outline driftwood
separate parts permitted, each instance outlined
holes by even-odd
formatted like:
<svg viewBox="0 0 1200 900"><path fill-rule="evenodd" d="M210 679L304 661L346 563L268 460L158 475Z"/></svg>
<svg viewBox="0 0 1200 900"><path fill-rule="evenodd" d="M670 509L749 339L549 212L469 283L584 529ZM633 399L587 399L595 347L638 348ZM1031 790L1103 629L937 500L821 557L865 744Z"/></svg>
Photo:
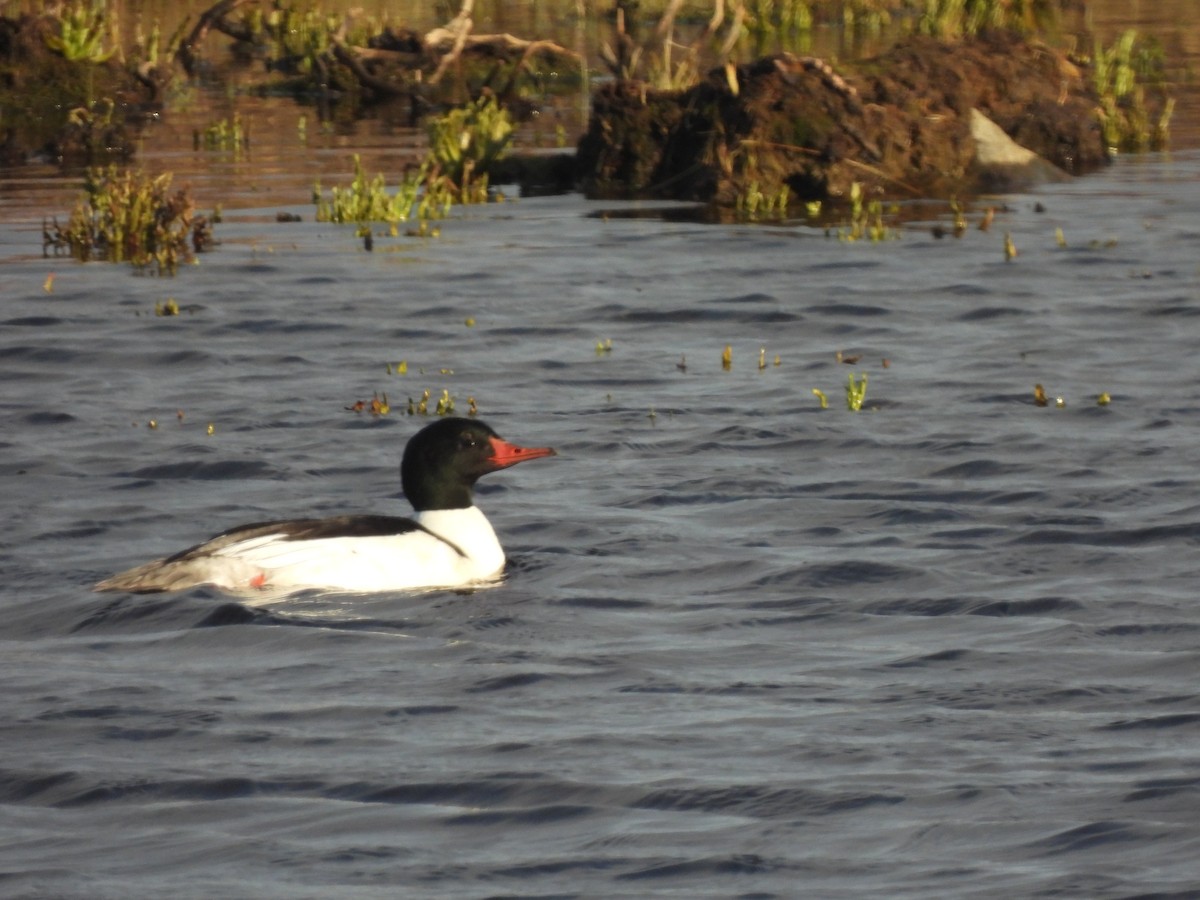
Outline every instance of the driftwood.
<svg viewBox="0 0 1200 900"><path fill-rule="evenodd" d="M235 9L249 0L220 0L201 15L196 25L189 34L181 43L176 53L176 57L190 79L196 77L198 71L196 48L204 39L211 30L215 28L238 40L248 40L249 36L246 32L227 20L227 16Z"/></svg>
<svg viewBox="0 0 1200 900"><path fill-rule="evenodd" d="M508 33L492 34L474 34L472 15L475 0L463 0L455 19L420 36L420 49L404 50L352 45L346 40L346 24L332 37L328 58L315 61L322 68L334 62L344 67L362 87L380 97L411 97L419 86L436 86L464 56L475 54L513 64L511 82L535 55L551 55L580 62L579 54L552 41L524 39ZM198 23L180 47L177 58L190 77L197 71L195 48L209 31L216 30L238 41L250 42L254 39L240 24L229 19L229 13L251 0L221 0L201 15Z"/></svg>

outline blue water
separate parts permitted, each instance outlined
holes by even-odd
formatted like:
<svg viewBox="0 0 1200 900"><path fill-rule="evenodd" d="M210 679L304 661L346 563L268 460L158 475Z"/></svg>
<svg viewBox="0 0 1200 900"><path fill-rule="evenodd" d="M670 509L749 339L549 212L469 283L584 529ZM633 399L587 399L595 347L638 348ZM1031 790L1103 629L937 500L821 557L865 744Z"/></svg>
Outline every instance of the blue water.
<svg viewBox="0 0 1200 900"><path fill-rule="evenodd" d="M1200 551L1200 154L1133 159L1073 184L1005 198L990 231L936 239L925 221L882 244L840 242L810 228L695 223L627 216L628 208L563 196L473 208L444 221L439 239L380 236L369 254L348 228L273 221L275 209L232 211L216 232L223 245L172 280L39 257L37 222L0 223L0 477L8 513L0 548L0 896L25 898L890 897L1200 897ZM168 596L96 595L92 582L240 523L278 516L404 511L396 469L403 443L423 422L404 409L425 390L468 404L510 441L557 446L560 455L488 477L478 494L511 557L506 583L484 591L235 602L205 588ZM393 411L378 419L345 408L386 391ZM849 374L869 376L863 412L845 408ZM176 318L153 314L170 297L183 308ZM1006 231L1020 254L1005 262Z"/></svg>

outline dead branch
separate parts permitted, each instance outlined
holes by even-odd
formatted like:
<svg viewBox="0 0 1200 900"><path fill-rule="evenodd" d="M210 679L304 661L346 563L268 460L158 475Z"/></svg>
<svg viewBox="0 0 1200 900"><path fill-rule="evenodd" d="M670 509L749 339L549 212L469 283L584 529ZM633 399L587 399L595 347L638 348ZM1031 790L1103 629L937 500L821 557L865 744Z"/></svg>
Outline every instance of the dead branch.
<svg viewBox="0 0 1200 900"><path fill-rule="evenodd" d="M414 83L437 84L465 53L489 52L498 59L513 64L515 72L527 67L531 58L539 54L558 56L577 61L582 59L581 54L547 40L529 40L507 33L474 35L472 15L475 0L461 0L460 10L451 21L430 31L420 39L421 50L396 50L355 46L346 41L347 25L345 19L331 38L329 56L345 67L362 86L382 96L412 95ZM252 41L254 36L227 17L234 9L251 0L220 0L206 10L179 49L177 57L189 76L194 76L197 68L195 49L210 31L217 30L239 41ZM398 70L398 77L389 79L380 73L385 69ZM318 58L315 64L328 65L329 58ZM424 75L430 65L434 68L431 75ZM154 73L146 72L143 77L149 78ZM677 6L683 0L673 0Z"/></svg>
<svg viewBox="0 0 1200 900"><path fill-rule="evenodd" d="M468 35L463 38L463 50L472 50L484 47L505 52L501 55L510 56L520 54L524 59L541 51L576 59L580 58L578 52L568 49L550 40L540 39L531 40L519 38L508 33L498 34ZM426 47L432 52L437 52L445 46L444 40L441 44L430 44L427 36Z"/></svg>
<svg viewBox="0 0 1200 900"><path fill-rule="evenodd" d="M362 48L352 47L344 43L338 38L331 43L334 57L351 72L360 84L384 96L395 96L407 94L412 90L410 86L377 77L367 70L362 61L367 56ZM393 51L370 50L371 58L378 59L393 56L412 56L412 54L403 54Z"/></svg>
<svg viewBox="0 0 1200 900"><path fill-rule="evenodd" d="M441 59L435 71L428 81L435 86L441 79L450 66L459 59L465 46L470 31L473 26L472 20L463 14L469 11L472 0L464 0L464 8L448 29L436 29L426 37L426 47L435 46L449 38L452 42L449 51Z"/></svg>
<svg viewBox="0 0 1200 900"><path fill-rule="evenodd" d="M195 48L201 43L211 29L214 28L240 40L245 38L226 21L225 17L236 8L249 0L221 0L203 13L187 38L182 41L176 53L176 57L189 77L195 77L197 68Z"/></svg>

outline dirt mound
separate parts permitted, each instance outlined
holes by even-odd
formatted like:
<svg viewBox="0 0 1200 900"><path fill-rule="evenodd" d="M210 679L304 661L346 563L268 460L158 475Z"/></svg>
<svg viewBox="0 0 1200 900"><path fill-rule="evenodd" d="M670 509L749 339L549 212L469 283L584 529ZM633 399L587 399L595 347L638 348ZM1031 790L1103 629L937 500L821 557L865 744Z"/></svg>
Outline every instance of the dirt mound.
<svg viewBox="0 0 1200 900"><path fill-rule="evenodd" d="M845 196L855 181L876 196L948 196L975 191L993 173L980 166L971 129L973 108L980 111L1015 140L1064 171L1079 175L1108 161L1095 113L1097 101L1081 72L1057 52L1003 32L952 42L914 36L842 75L820 59L783 55L711 71L700 84L684 92L655 92L636 82L614 82L596 92L589 128L579 145L579 169L585 191L592 197L647 196L732 204L750 188L769 194L785 186L798 200Z"/></svg>

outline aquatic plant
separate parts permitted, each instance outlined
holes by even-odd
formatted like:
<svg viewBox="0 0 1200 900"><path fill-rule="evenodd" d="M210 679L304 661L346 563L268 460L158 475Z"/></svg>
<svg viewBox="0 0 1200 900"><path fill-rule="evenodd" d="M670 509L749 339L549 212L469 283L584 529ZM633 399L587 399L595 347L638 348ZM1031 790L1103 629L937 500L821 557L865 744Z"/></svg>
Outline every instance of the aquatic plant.
<svg viewBox="0 0 1200 900"><path fill-rule="evenodd" d="M851 411L857 412L861 410L865 398L868 378L865 371L857 381L853 372L849 374L846 390L846 398L847 408Z"/></svg>
<svg viewBox="0 0 1200 900"><path fill-rule="evenodd" d="M410 396L407 401L406 414L411 416L416 415L430 415L430 402L434 399L430 389L424 389L418 401ZM454 415L456 408L456 399L447 389L443 389L434 403L433 414L440 416ZM476 399L472 396L467 398L468 409L467 414L474 417L477 413ZM389 405L383 410L384 414L391 409ZM386 393L382 400L386 404Z"/></svg>
<svg viewBox="0 0 1200 900"><path fill-rule="evenodd" d="M391 408L386 393L374 392L370 401L359 400L344 409L357 413L367 412L376 418L389 414Z"/></svg>
<svg viewBox="0 0 1200 900"><path fill-rule="evenodd" d="M362 25L363 16L356 15L345 20L338 12L321 10L310 4L298 4L275 0L265 12L258 5L243 9L229 32L242 42L253 46L266 58L269 69L307 76L326 77L333 61L332 51L336 37L344 29L346 20L359 23L359 30L364 30L363 43L381 32L383 25L369 19L365 31Z"/></svg>
<svg viewBox="0 0 1200 900"><path fill-rule="evenodd" d="M417 213L422 217L417 227L406 230L405 234L410 237L433 238L440 237L440 228L432 225L423 217L428 214L421 212ZM436 214L444 215L450 207L450 203L446 202L441 211ZM432 196L427 192L423 197L423 203L425 198Z"/></svg>
<svg viewBox="0 0 1200 900"><path fill-rule="evenodd" d="M235 113L232 119L222 119L206 127L202 133L198 131L194 132L193 139L194 148L230 152L238 154L249 146L249 136L243 126L240 114Z"/></svg>
<svg viewBox="0 0 1200 900"><path fill-rule="evenodd" d="M1039 26L1039 19L1044 20L1056 14L1056 6L1035 0L926 0L918 21L918 29L921 33L942 38L976 34L987 29L1004 29L1027 33L1035 31Z"/></svg>
<svg viewBox="0 0 1200 900"><path fill-rule="evenodd" d="M1106 144L1112 152L1133 152L1164 149L1169 139L1169 125L1174 109L1174 98L1164 96L1157 120L1152 124L1146 101L1146 86L1151 86L1162 92L1164 55L1161 46L1155 42L1142 40L1135 29L1124 31L1107 49L1098 40L1095 45L1092 61L1093 84L1100 99L1097 115L1100 120Z"/></svg>
<svg viewBox="0 0 1200 900"><path fill-rule="evenodd" d="M157 19L153 22L149 34L142 32L142 25L140 17L137 21L133 45L133 54L149 67L154 67L163 61L174 59L182 44L188 23L186 18L182 20L168 39L164 42L160 25Z"/></svg>
<svg viewBox="0 0 1200 900"><path fill-rule="evenodd" d="M72 62L84 62L96 64L107 61L115 52L115 48L105 49L105 41L108 28L106 17L106 4L101 0L77 0L62 7L56 17L60 33L46 35L45 40L47 47Z"/></svg>
<svg viewBox="0 0 1200 900"><path fill-rule="evenodd" d="M766 369L768 365L767 360L766 348L761 346L758 361L758 369L761 371ZM773 366L778 368L781 364L781 358L779 354L775 354L773 361Z"/></svg>
<svg viewBox="0 0 1200 900"><path fill-rule="evenodd" d="M43 252L53 249L56 255L65 251L80 261L101 260L130 263L139 270L153 266L157 274L175 274L180 262L194 261L194 254L209 248L212 241L212 225L207 217L196 214L190 192L187 187L171 192L171 173L150 177L112 167L88 169L82 196L65 228L56 220L43 226Z"/></svg>
<svg viewBox="0 0 1200 900"><path fill-rule="evenodd" d="M884 217L884 208L881 200L875 199L865 202L862 185L858 182L852 182L850 193L850 208L849 223L836 231L840 240L857 241L866 238L873 242L899 238L899 232L886 224Z"/></svg>
<svg viewBox="0 0 1200 900"><path fill-rule="evenodd" d="M745 4L746 14L746 29L753 36L762 39L779 35L807 34L813 29L815 21L812 5L804 0L750 0Z"/></svg>
<svg viewBox="0 0 1200 900"><path fill-rule="evenodd" d="M736 196L735 211L738 218L747 221L759 221L769 219L781 220L787 215L790 198L790 190L787 184L780 184L776 190L766 193L761 190L758 180L750 181L745 191Z"/></svg>
<svg viewBox="0 0 1200 900"><path fill-rule="evenodd" d="M489 93L478 99L430 120L427 125L429 141L429 157L434 179L442 182L460 204L486 202L489 170L505 154L513 136L514 124L508 111Z"/></svg>
<svg viewBox="0 0 1200 900"><path fill-rule="evenodd" d="M355 175L347 188L333 187L327 200L318 181L314 186L313 195L317 221L359 224L382 221L391 225L393 235L398 234L397 224L416 216L422 223L413 236L437 236L437 230L428 227L425 220L444 216L454 203L486 202L489 169L504 153L514 131L511 116L492 96L487 96L431 120L428 126L430 147L421 165L408 171L393 193L389 192L383 174L368 179L358 154L354 156Z"/></svg>
<svg viewBox="0 0 1200 900"><path fill-rule="evenodd" d="M953 232L956 237L961 237L967 231L967 222L964 208L957 198L951 198L950 205L951 210L954 216L953 221Z"/></svg>
<svg viewBox="0 0 1200 900"><path fill-rule="evenodd" d="M902 10L913 4L875 0L774 0L749 0L744 5L745 30L760 42L770 39L793 37L807 38L816 26L830 26L854 32L877 34L892 23L892 12Z"/></svg>
<svg viewBox="0 0 1200 900"><path fill-rule="evenodd" d="M430 405L432 401L434 415L453 415L456 407L455 397L445 387L435 401L432 392L426 388L422 390L419 400L409 397L406 409L407 415L427 415L431 413ZM391 413L391 404L385 391L375 391L370 400L359 400L344 408L350 413L368 413L376 418ZM480 411L473 397L467 397L467 415L474 415Z"/></svg>
<svg viewBox="0 0 1200 900"><path fill-rule="evenodd" d="M300 9L293 4L277 3L257 21L269 42L269 54L274 66L288 65L304 73L322 69L322 61L332 47L332 37L341 25L341 17L334 13L310 8Z"/></svg>
<svg viewBox="0 0 1200 900"><path fill-rule="evenodd" d="M426 178L427 167L423 166L414 173L410 172L401 182L394 193L389 193L382 173L369 179L356 153L353 158L355 173L351 183L345 188L333 186L328 199L324 196L319 180L313 187L313 201L317 208L316 219L321 222L364 224L371 222L384 222L392 225L394 234L396 224L409 219L421 198L421 187ZM437 211L435 205L420 203L420 211L427 216Z"/></svg>

